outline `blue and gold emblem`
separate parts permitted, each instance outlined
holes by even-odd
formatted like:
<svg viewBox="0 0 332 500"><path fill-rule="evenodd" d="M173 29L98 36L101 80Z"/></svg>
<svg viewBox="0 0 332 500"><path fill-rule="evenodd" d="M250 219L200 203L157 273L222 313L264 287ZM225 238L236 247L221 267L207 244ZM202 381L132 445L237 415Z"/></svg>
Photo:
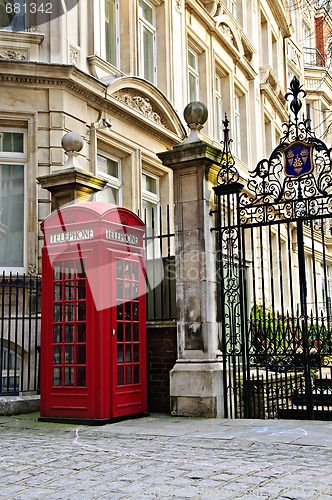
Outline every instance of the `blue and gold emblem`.
<svg viewBox="0 0 332 500"><path fill-rule="evenodd" d="M283 150L284 162L284 171L286 176L295 177L299 177L303 175L307 174L311 172L313 168L313 162L312 153L313 145L300 141L295 141Z"/></svg>

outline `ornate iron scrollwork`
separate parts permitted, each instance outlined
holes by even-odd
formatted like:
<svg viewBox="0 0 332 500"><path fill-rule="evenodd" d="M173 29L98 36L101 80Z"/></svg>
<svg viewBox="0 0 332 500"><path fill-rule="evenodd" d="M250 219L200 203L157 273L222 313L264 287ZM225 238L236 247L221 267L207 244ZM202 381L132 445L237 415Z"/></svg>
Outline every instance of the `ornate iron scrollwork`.
<svg viewBox="0 0 332 500"><path fill-rule="evenodd" d="M285 96L286 100L292 98L290 108L295 117L284 124L284 133L279 144L273 151L269 158L261 160L251 174L247 186L248 190L240 195L240 203L241 223L245 224L270 222L274 220L294 220L300 217L323 215L327 213L332 213L330 204L326 196L332 192L331 161L331 151L322 140L318 139L310 127L310 120L304 118L300 119L299 114L302 107L300 96L306 97L305 92L295 76L290 83L290 91Z"/></svg>

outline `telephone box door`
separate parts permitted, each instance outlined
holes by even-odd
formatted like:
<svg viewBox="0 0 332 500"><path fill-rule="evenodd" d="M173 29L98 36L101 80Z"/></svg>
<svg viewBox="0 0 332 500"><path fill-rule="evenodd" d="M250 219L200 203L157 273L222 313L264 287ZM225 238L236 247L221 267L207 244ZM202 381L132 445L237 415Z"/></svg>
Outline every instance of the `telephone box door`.
<svg viewBox="0 0 332 500"><path fill-rule="evenodd" d="M145 412L147 408L146 365L146 322L145 299L145 280L143 263L139 255L113 252L113 268L115 272L115 306L112 311L113 338L112 347L112 387L114 392L112 399L112 416L117 417L129 414Z"/></svg>

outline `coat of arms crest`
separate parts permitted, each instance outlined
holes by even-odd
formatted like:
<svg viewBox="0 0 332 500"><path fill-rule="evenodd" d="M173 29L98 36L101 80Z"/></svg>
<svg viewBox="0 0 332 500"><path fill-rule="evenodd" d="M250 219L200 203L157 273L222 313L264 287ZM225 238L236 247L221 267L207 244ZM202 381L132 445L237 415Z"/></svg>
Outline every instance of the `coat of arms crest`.
<svg viewBox="0 0 332 500"><path fill-rule="evenodd" d="M303 175L307 174L311 172L313 168L313 160L312 155L313 145L300 141L295 141L283 150L284 164L284 172L286 176L293 177L299 177Z"/></svg>

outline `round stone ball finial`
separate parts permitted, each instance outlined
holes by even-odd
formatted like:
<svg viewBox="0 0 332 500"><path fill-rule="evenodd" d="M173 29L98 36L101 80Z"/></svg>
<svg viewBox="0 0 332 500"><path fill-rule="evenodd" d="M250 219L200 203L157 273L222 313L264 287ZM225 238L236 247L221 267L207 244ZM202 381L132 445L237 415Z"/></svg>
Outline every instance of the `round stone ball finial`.
<svg viewBox="0 0 332 500"><path fill-rule="evenodd" d="M208 116L208 110L206 106L202 102L198 101L194 101L189 103L184 110L184 118L188 126L192 130L200 130L203 126L207 120Z"/></svg>
<svg viewBox="0 0 332 500"><path fill-rule="evenodd" d="M82 150L84 143L82 138L80 134L76 132L67 132L63 137L61 143L63 148L66 152L67 154L70 153L76 152L77 153Z"/></svg>

